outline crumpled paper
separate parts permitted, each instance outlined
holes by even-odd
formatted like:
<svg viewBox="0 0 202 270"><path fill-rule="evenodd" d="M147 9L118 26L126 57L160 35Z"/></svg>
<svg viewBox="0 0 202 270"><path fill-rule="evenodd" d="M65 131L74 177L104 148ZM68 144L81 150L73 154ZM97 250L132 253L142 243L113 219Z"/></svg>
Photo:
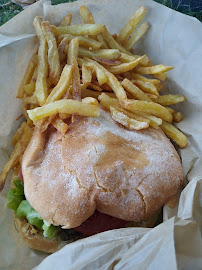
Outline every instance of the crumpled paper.
<svg viewBox="0 0 202 270"><path fill-rule="evenodd" d="M164 92L184 94L188 99L185 103L176 105L175 109L182 111L185 119L177 125L187 136L189 144L187 148L178 151L182 159L186 187L181 192L178 205L173 209L165 206L163 210L163 223L153 229L137 228L129 228L110 231L87 238L68 245L55 254L48 256L43 253L29 249L21 238L13 223L13 213L6 207L6 195L9 188L9 180L0 196L0 222L1 226L0 239L0 260L2 269L30 269L34 267L38 270L45 269L139 269L202 269L202 243L201 239L202 225L202 114L202 78L201 74L202 46L202 24L194 18L181 14L149 0L110 0L90 0L52 6L49 1L43 0L32 5L0 28L0 83L1 87L0 96L0 169L4 165L11 151L10 143L12 135L20 123L15 120L20 113L20 102L15 98L19 84L30 57L36 46L37 41L32 26L32 22L35 16L39 15L55 24L59 23L63 16L72 10L73 14L73 23L81 23L79 12L80 5L84 4L88 6L95 17L97 23L106 24L112 33L118 33L136 9L141 5L147 7L147 13L145 19L150 25L149 31L134 49L137 54L147 54L155 65L159 63L175 66L175 69L169 72Z"/></svg>

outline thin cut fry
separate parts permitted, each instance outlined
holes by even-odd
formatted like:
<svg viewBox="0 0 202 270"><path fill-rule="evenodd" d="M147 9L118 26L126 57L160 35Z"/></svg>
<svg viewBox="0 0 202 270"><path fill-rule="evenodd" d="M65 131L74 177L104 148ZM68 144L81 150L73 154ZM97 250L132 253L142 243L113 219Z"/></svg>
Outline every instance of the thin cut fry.
<svg viewBox="0 0 202 270"><path fill-rule="evenodd" d="M156 74L169 71L170 70L174 68L170 66L160 65L155 65L157 66L142 67L136 68L136 72L140 74Z"/></svg>
<svg viewBox="0 0 202 270"><path fill-rule="evenodd" d="M95 57L105 59L111 59L109 60L117 59L121 56L121 52L120 54L119 50L115 49L101 49L93 51L88 50L83 48L79 48L79 56L82 57L88 57L92 58Z"/></svg>
<svg viewBox="0 0 202 270"><path fill-rule="evenodd" d="M31 120L36 121L55 114L59 113L76 114L89 117L97 117L101 114L100 113L98 106L91 105L87 104L84 104L80 101L67 99L69 100L59 100L48 104L41 107L36 108L32 110L27 111L29 116Z"/></svg>
<svg viewBox="0 0 202 270"><path fill-rule="evenodd" d="M146 32L148 29L148 25L147 23L143 23L137 30L130 39L126 42L125 46L127 50L131 50L132 48L139 40Z"/></svg>
<svg viewBox="0 0 202 270"><path fill-rule="evenodd" d="M121 105L126 109L132 112L139 111L148 113L163 119L164 120L168 122L172 122L172 114L164 107L159 104L157 104L153 102L142 101L136 100L128 100L130 99L123 101Z"/></svg>
<svg viewBox="0 0 202 270"><path fill-rule="evenodd" d="M86 85L91 82L92 78L92 73L90 69L84 64L82 64L82 82L85 86Z"/></svg>
<svg viewBox="0 0 202 270"><path fill-rule="evenodd" d="M130 118L122 112L121 112L116 109L112 107L110 107L110 110L112 118L113 119L117 122L130 129L136 130L140 130L148 127L150 125L146 122L141 122L134 119Z"/></svg>
<svg viewBox="0 0 202 270"><path fill-rule="evenodd" d="M128 79L124 79L121 84L132 96L139 100L148 101L148 102L152 102L152 100L140 89L130 81Z"/></svg>
<svg viewBox="0 0 202 270"><path fill-rule="evenodd" d="M55 37L53 33L49 22L45 21L41 23L43 33L48 45L48 55L49 73L49 77L52 83L55 85L58 83L60 75L60 64L58 51L57 47L57 43Z"/></svg>
<svg viewBox="0 0 202 270"><path fill-rule="evenodd" d="M178 146L179 145L180 148L183 148L187 146L187 139L185 135L175 127L171 124L164 121L163 122L161 126L160 126L164 133L175 142L176 142Z"/></svg>
<svg viewBox="0 0 202 270"><path fill-rule="evenodd" d="M32 95L34 93L35 89L35 83L36 82L32 81L30 83L24 86L24 93L25 91L28 95Z"/></svg>
<svg viewBox="0 0 202 270"><path fill-rule="evenodd" d="M86 97L82 99L82 103L94 105L99 106L98 100L92 97Z"/></svg>
<svg viewBox="0 0 202 270"><path fill-rule="evenodd" d="M72 17L72 13L71 12L69 13L65 16L63 18L61 21L60 26L62 27L71 25Z"/></svg>
<svg viewBox="0 0 202 270"><path fill-rule="evenodd" d="M141 60L146 56L144 54L143 56L137 59L132 62L127 63L123 63L119 65L111 67L107 67L108 71L109 71L114 74L120 74L125 72L130 71L138 65Z"/></svg>
<svg viewBox="0 0 202 270"><path fill-rule="evenodd" d="M25 73L23 79L21 81L20 85L18 89L18 92L16 97L18 98L22 98L24 93L24 87L28 84L29 84L33 75L35 69L37 65L37 63L38 57L36 51L32 56L25 71Z"/></svg>
<svg viewBox="0 0 202 270"><path fill-rule="evenodd" d="M38 105L38 101L36 97L36 96L33 95L29 97L25 97L21 100L25 103L28 104Z"/></svg>
<svg viewBox="0 0 202 270"><path fill-rule="evenodd" d="M70 65L73 64L73 60L74 58L77 62L78 55L79 45L79 40L76 36L76 38L72 39L69 44L68 53L67 63Z"/></svg>
<svg viewBox="0 0 202 270"><path fill-rule="evenodd" d="M93 61L94 60L103 65L107 67L107 66L111 67L109 66L113 66L121 64L121 61L119 60L104 59L95 57L93 57Z"/></svg>
<svg viewBox="0 0 202 270"><path fill-rule="evenodd" d="M149 82L147 82L140 80L132 80L132 82L140 88L146 93L149 93L154 95L159 96L159 94L156 87L153 83Z"/></svg>
<svg viewBox="0 0 202 270"><path fill-rule="evenodd" d="M66 133L68 129L68 125L61 120L57 115L51 122L51 123L60 133L64 134Z"/></svg>
<svg viewBox="0 0 202 270"><path fill-rule="evenodd" d="M11 169L17 165L21 158L31 138L33 130L26 124L25 128L24 126L24 131L22 136L15 146L15 147L9 159L1 172L0 177L0 191L3 189L6 179Z"/></svg>
<svg viewBox="0 0 202 270"><path fill-rule="evenodd" d="M126 25L121 31L117 38L117 42L122 43L124 43L127 39L130 36L137 26L141 21L143 19L146 12L146 10L145 8L141 6L132 16Z"/></svg>
<svg viewBox="0 0 202 270"><path fill-rule="evenodd" d="M104 26L99 24L78 24L76 25L67 26L63 27L59 27L51 26L54 33L56 35L64 34L79 35L83 36L88 35L96 35L104 31Z"/></svg>
<svg viewBox="0 0 202 270"><path fill-rule="evenodd" d="M72 91L72 98L75 100L81 100L81 95L80 80L80 76L79 71L78 64L75 58L73 60L73 66L72 87L73 88Z"/></svg>
<svg viewBox="0 0 202 270"><path fill-rule="evenodd" d="M46 80L48 73L48 69L47 52L48 50L47 43L43 34L41 27L40 19L37 15L34 20L33 23L34 28L39 39L39 43L40 43L38 51L38 69L36 82L36 86L35 93L34 93L38 100L40 106L41 106L45 103L47 96L47 85Z"/></svg>
<svg viewBox="0 0 202 270"><path fill-rule="evenodd" d="M142 56L138 55L129 55L125 53L122 52L121 55L120 59L122 63L125 63L132 62L139 58L140 57ZM143 66L148 66L150 62L150 61L149 57L145 55L145 57L141 60L139 64Z"/></svg>
<svg viewBox="0 0 202 270"><path fill-rule="evenodd" d="M68 51L69 41L70 40L69 36L65 37L64 37L58 46L58 50L59 58L60 62L64 61L66 59Z"/></svg>
<svg viewBox="0 0 202 270"><path fill-rule="evenodd" d="M21 138L24 131L25 125L26 127L26 122L23 122L20 126L16 132L13 136L12 141L12 145L15 146L16 144Z"/></svg>
<svg viewBox="0 0 202 270"><path fill-rule="evenodd" d="M63 96L67 91L69 86L71 82L72 75L73 69L73 67L71 66L66 65L63 70L59 81L58 83L53 89L48 97L46 101L46 104L50 103L54 101L58 100L63 97Z"/></svg>
<svg viewBox="0 0 202 270"><path fill-rule="evenodd" d="M167 76L167 72L160 72L162 73L153 74L154 77L162 81L165 81ZM160 91L159 89L158 91Z"/></svg>
<svg viewBox="0 0 202 270"><path fill-rule="evenodd" d="M131 73L131 77L132 75L133 79L140 80L145 82L149 82L157 86L158 85L160 84L160 81L156 79L152 79L148 78L136 73Z"/></svg>
<svg viewBox="0 0 202 270"><path fill-rule="evenodd" d="M175 95L170 94L166 95L163 95L158 97L152 100L155 102L164 106L166 106L176 104L184 101L187 99L184 96L180 95Z"/></svg>
<svg viewBox="0 0 202 270"><path fill-rule="evenodd" d="M86 97L92 97L98 99L98 98L101 94L100 92L91 90L89 89L83 89L81 93L81 95L82 99ZM107 93L105 92L106 95L111 97L114 98L116 97L114 93Z"/></svg>

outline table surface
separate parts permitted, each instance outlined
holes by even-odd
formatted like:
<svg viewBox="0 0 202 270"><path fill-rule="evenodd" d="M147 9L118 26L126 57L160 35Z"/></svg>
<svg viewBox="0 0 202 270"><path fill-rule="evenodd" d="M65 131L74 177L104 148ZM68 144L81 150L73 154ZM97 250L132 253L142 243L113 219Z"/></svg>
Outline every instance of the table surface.
<svg viewBox="0 0 202 270"><path fill-rule="evenodd" d="M189 15L195 17L201 21L202 21L202 0L154 0L157 2L176 10ZM11 0L0 0L0 25L2 25L3 24L23 10L23 8L19 5L14 4ZM76 1L74 0L51 0L52 4L56 4L70 2Z"/></svg>

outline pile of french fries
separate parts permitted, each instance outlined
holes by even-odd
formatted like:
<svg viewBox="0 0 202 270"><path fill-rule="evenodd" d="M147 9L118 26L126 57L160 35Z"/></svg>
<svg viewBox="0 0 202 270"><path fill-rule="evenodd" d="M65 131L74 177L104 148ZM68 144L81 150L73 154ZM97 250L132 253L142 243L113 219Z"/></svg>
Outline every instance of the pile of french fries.
<svg viewBox="0 0 202 270"><path fill-rule="evenodd" d="M174 67L162 65L152 65L148 55L135 55L131 50L148 29L148 23L143 23L137 28L145 15L146 9L142 6L134 13L118 35L111 35L106 26L95 23L94 18L86 6L81 6L80 14L84 24L71 25L72 13L67 14L62 20L59 26L53 26L47 21L43 21L38 17L34 18L33 25L40 44L32 56L18 90L17 97L22 100L22 112L26 120L17 131L13 138L14 151L4 168L0 176L0 188L3 188L6 179L10 170L20 164L22 156L31 137L35 125L43 132L51 125L64 135L69 128L66 119L71 118L72 123L77 116L100 117L99 104L111 113L111 117L117 122L129 129L138 130L144 129L150 126L156 129L161 128L165 134L182 148L187 145L187 137L171 123L182 121L182 114L167 106L184 101L185 97L181 95L160 95L168 72Z"/></svg>

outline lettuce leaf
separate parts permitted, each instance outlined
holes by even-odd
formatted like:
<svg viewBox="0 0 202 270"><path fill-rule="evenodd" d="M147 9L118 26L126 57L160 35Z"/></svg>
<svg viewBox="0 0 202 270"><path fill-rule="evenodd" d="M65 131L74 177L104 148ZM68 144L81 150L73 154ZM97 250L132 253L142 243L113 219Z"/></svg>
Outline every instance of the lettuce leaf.
<svg viewBox="0 0 202 270"><path fill-rule="evenodd" d="M16 180L15 179L14 184L16 188L14 189L11 188L9 191L7 195L7 199L8 207L9 208L15 211L16 211L21 202L25 199L24 192L24 187L21 181L22 180Z"/></svg>

